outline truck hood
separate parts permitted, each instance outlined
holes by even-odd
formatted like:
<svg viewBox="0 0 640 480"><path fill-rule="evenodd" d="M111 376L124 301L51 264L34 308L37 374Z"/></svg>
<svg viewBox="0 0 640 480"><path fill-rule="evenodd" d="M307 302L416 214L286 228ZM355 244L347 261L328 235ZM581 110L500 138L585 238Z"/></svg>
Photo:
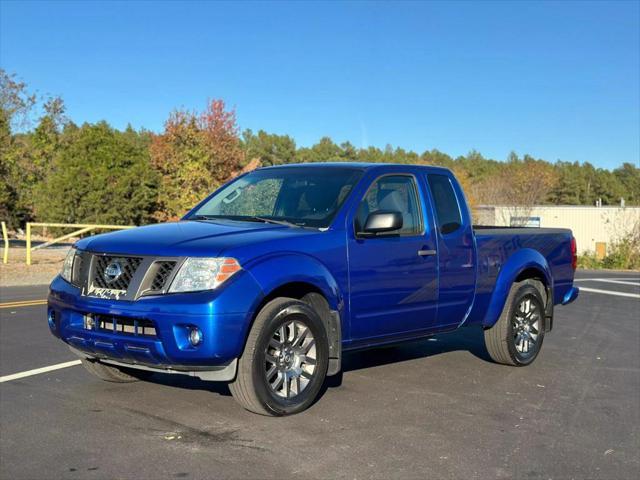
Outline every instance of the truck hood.
<svg viewBox="0 0 640 480"><path fill-rule="evenodd" d="M80 249L98 253L109 253L121 255L189 256L204 257L220 256L225 249L243 244L248 244L297 235L304 235L314 232L304 229L263 223L227 221L221 221L183 221L153 225L103 234L80 240L76 245Z"/></svg>

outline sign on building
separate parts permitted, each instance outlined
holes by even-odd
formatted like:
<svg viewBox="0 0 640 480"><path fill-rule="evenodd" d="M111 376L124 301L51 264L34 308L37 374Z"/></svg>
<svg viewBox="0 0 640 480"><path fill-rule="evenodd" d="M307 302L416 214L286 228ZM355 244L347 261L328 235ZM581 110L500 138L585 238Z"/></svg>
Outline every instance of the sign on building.
<svg viewBox="0 0 640 480"><path fill-rule="evenodd" d="M537 216L521 217L523 216L511 216L510 219L510 226L515 227L530 227L539 228L541 225L541 217Z"/></svg>

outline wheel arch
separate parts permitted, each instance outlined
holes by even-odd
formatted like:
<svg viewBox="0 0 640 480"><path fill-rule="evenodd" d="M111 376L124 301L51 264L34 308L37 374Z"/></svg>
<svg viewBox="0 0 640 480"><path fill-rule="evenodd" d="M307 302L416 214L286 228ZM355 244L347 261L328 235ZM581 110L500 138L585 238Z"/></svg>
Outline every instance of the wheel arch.
<svg viewBox="0 0 640 480"><path fill-rule="evenodd" d="M305 255L289 254L270 258L253 265L248 270L255 279L263 293L262 297L256 300L252 306L250 322L247 328L242 350L244 351L248 334L259 312L264 306L275 298L282 297L292 298L303 301L313 307L325 325L330 349L329 370L327 375L335 375L341 370L341 346L343 335L344 299L336 281L326 267L314 258Z"/></svg>
<svg viewBox="0 0 640 480"><path fill-rule="evenodd" d="M497 322L504 307L510 290L513 284L528 279L539 280L545 289L546 295L545 315L546 319L545 329L550 330L552 325L553 311L553 280L548 263L543 255L532 249L521 249L509 258L500 271L495 283L489 306L482 323L485 328L490 328Z"/></svg>
<svg viewBox="0 0 640 480"><path fill-rule="evenodd" d="M274 292L290 290L294 292L306 290L321 293L328 303L331 309L340 311L344 306L344 299L340 287L327 267L315 258L308 255L296 253L283 253L267 256L246 266L246 270L253 276L263 293L263 297L254 302L253 308L254 312L265 298L274 296Z"/></svg>

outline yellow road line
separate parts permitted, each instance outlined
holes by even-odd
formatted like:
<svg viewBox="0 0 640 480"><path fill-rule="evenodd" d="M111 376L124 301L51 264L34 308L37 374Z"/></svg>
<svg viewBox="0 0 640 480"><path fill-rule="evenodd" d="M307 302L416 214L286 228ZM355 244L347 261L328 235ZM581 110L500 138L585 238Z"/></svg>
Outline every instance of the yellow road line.
<svg viewBox="0 0 640 480"><path fill-rule="evenodd" d="M48 301L45 299L41 299L37 300L30 300L18 301L12 302L0 303L0 309L11 308L25 307L30 306L45 305Z"/></svg>

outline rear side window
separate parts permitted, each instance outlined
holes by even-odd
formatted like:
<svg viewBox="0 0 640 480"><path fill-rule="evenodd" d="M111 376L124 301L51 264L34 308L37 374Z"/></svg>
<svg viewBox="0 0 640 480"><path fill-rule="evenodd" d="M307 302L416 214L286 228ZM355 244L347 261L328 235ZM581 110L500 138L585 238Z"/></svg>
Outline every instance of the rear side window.
<svg viewBox="0 0 640 480"><path fill-rule="evenodd" d="M462 221L460 210L457 198L449 177L445 175L433 174L427 176L435 207L438 225L441 233L444 234L452 233L461 227Z"/></svg>

